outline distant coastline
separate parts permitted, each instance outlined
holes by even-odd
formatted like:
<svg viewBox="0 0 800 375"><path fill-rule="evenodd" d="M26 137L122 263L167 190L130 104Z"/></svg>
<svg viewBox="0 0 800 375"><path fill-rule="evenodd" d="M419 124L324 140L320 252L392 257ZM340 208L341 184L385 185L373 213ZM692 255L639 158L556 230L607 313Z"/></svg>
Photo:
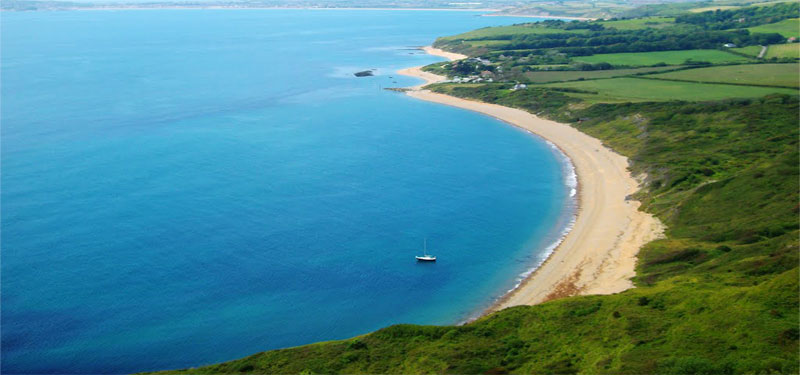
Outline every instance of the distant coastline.
<svg viewBox="0 0 800 375"><path fill-rule="evenodd" d="M442 81L446 78L423 71L421 66L399 70L398 73L423 79L425 83L408 88L406 94L416 98L484 113L512 125L534 133L551 142L569 158L575 169L579 185L577 214L571 229L543 263L526 275L520 284L496 301L484 314L519 305L532 305L572 295L607 294L618 293L634 287L630 279L635 275L636 256L641 246L663 235L664 228L660 221L650 214L638 210L639 202L627 198L639 188L639 183L628 171L628 160L602 144L600 140L591 137L568 125L540 118L522 110L464 99L424 90L423 86ZM468 57L425 46L424 52L450 59L459 59Z"/></svg>
<svg viewBox="0 0 800 375"><path fill-rule="evenodd" d="M83 4L70 2L42 2L42 8L32 9L18 9L3 7L1 11L36 11L59 10L63 11L74 10L108 10L112 11L123 10L146 10L169 9L229 9L233 10L240 9L265 10L344 10L383 11L444 11L467 12L498 12L504 9L490 8L457 8L391 7L328 7L306 6L275 6L241 3L234 4L228 3L191 3L187 4L175 3L124 3L120 4L108 3L87 3ZM501 14L497 16L507 16ZM517 16L507 15L513 17Z"/></svg>
<svg viewBox="0 0 800 375"><path fill-rule="evenodd" d="M276 5L274 6L249 3L216 3L212 1L205 3L186 3L188 4L165 2L133 3L81 3L62 1L43 1L37 2L37 8L33 9L21 7L3 6L0 11L49 11L106 10L110 11L129 10L187 9L206 10L243 10L247 9L258 10L337 10L360 11L438 11L461 12L486 12L479 16L498 17L538 18L551 19L586 20L594 20L591 18L547 15L517 14L501 13L509 8L474 8L420 7L332 7L305 5L295 6ZM25 1L24 4L30 4L30 1Z"/></svg>

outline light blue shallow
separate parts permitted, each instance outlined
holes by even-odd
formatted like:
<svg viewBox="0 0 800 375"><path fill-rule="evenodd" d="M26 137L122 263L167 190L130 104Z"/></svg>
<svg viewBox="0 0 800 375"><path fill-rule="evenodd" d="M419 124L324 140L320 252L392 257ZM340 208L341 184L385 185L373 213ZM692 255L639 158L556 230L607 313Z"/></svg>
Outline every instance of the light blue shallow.
<svg viewBox="0 0 800 375"><path fill-rule="evenodd" d="M2 373L117 373L201 365L231 359L263 350L354 336L395 323L452 324L473 315L514 285L516 276L535 264L565 226L571 211L562 158L541 140L483 115L424 102L379 88L415 84L415 79L396 76L394 70L439 60L406 47L431 43L437 36L521 20L459 12L307 10L158 10L2 13ZM434 264L417 264L414 260L427 236L430 252L440 259ZM377 68L377 77L354 78L353 71Z"/></svg>

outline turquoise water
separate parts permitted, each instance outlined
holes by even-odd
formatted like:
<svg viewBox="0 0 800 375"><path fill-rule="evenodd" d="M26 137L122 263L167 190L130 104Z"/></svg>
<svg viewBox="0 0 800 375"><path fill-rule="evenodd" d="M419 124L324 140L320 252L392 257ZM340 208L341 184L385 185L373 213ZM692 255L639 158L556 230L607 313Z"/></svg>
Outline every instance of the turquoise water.
<svg viewBox="0 0 800 375"><path fill-rule="evenodd" d="M263 350L354 336L396 323L454 324L475 314L517 283L517 276L534 266L568 223L571 209L564 159L544 141L483 115L420 101L379 88L415 84L418 80L394 74L397 69L440 60L407 47L428 44L437 37L490 25L517 23L521 20L459 12L250 10L160 10L2 13L2 372L7 373L117 373L194 366L232 359ZM438 263L416 264L424 238ZM354 78L353 71L378 68L376 77Z"/></svg>

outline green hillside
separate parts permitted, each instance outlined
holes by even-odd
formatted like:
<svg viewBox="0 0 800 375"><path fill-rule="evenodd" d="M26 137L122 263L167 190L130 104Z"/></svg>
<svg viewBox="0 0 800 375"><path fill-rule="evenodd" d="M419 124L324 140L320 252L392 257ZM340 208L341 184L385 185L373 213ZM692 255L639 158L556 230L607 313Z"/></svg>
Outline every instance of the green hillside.
<svg viewBox="0 0 800 375"><path fill-rule="evenodd" d="M800 37L800 19L795 18L785 20L775 23L762 25L749 28L750 31L756 33L778 33L787 38L792 37Z"/></svg>

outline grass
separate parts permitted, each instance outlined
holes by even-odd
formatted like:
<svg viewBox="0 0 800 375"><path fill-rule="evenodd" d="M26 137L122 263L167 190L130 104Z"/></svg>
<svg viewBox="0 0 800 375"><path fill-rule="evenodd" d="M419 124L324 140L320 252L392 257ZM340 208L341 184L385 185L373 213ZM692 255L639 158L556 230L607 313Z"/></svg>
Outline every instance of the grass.
<svg viewBox="0 0 800 375"><path fill-rule="evenodd" d="M689 12L695 13L699 13L708 11L725 10L735 9L740 8L740 6L726 5L721 5L719 6L711 6L698 8L690 9Z"/></svg>
<svg viewBox="0 0 800 375"><path fill-rule="evenodd" d="M751 33L778 33L787 38L800 36L800 19L796 18L792 19L788 19L775 23L757 26L748 28Z"/></svg>
<svg viewBox="0 0 800 375"><path fill-rule="evenodd" d="M452 40L463 40L467 41L480 40L497 40L505 38L509 38L513 35L544 34L558 34L581 33L585 33L587 30L570 30L556 29L530 25L514 25L510 26L489 27L478 29L468 32L447 37L438 38L443 41Z"/></svg>
<svg viewBox="0 0 800 375"><path fill-rule="evenodd" d="M757 57L762 49L761 46L748 46L746 47L732 48L729 50L736 52L750 56L755 57Z"/></svg>
<svg viewBox="0 0 800 375"><path fill-rule="evenodd" d="M497 47L506 45L510 44L510 41L504 40L470 40L465 42L474 47Z"/></svg>
<svg viewBox="0 0 800 375"><path fill-rule="evenodd" d="M681 100L693 101L714 100L733 98L748 98L759 97L774 93L793 95L798 91L794 89L727 85L669 81L635 78L614 78L608 79L545 84L540 87L557 87L583 91L585 93L568 93L568 95L580 98L590 103L616 102L627 101L631 102Z"/></svg>
<svg viewBox="0 0 800 375"><path fill-rule="evenodd" d="M609 78L657 72L677 69L681 67L670 66L668 67L651 67L628 69L605 70L591 71L538 71L525 73L525 77L528 82L537 83L544 83L583 80Z"/></svg>
<svg viewBox="0 0 800 375"><path fill-rule="evenodd" d="M800 58L800 43L791 43L789 44L783 44L769 45L765 57L768 58Z"/></svg>
<svg viewBox="0 0 800 375"><path fill-rule="evenodd" d="M678 51L665 51L634 53L600 54L589 56L577 57L573 60L592 63L606 62L616 66L650 66L661 63L672 65L678 65L683 64L688 60L697 62L720 63L741 62L750 61L745 57L718 50L680 50Z"/></svg>
<svg viewBox="0 0 800 375"><path fill-rule="evenodd" d="M796 64L754 64L750 65L737 65L700 68L647 75L646 77L710 83L729 83L788 87L798 87L800 83L800 65Z"/></svg>
<svg viewBox="0 0 800 375"><path fill-rule="evenodd" d="M668 17L651 17L647 18L642 18L621 20L609 21L600 21L599 23L603 25L607 28L613 28L619 30L635 30L649 28L659 28L674 25L674 18Z"/></svg>

